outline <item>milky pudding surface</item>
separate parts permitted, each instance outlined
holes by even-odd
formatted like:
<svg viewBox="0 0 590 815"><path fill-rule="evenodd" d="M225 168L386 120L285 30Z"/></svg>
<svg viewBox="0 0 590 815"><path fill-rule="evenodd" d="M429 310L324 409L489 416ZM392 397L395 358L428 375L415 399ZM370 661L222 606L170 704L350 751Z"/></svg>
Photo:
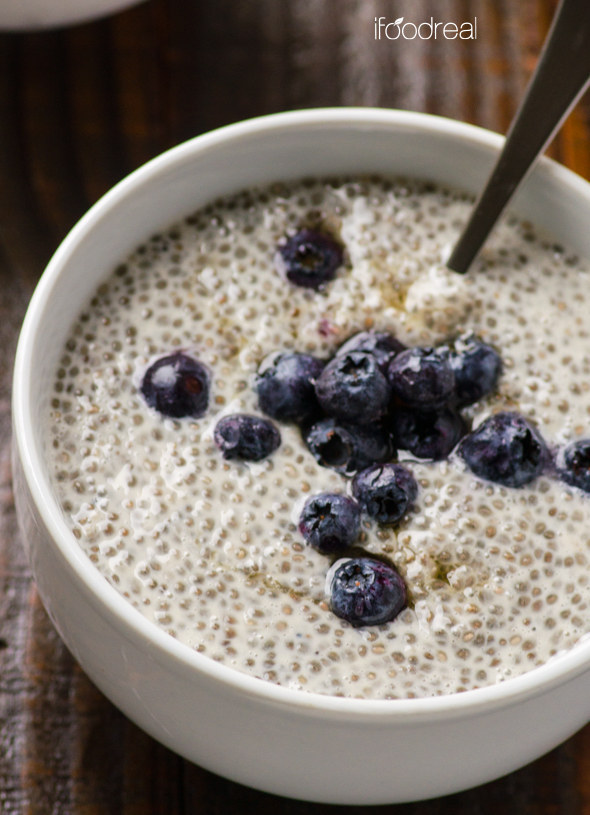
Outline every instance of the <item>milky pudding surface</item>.
<svg viewBox="0 0 590 815"><path fill-rule="evenodd" d="M446 271L443 262L469 211L470 199L459 193L409 181L330 179L274 186L221 200L156 235L133 253L102 284L72 328L55 375L46 434L47 454L64 514L84 552L112 585L149 620L196 651L235 669L294 689L365 698L400 698L439 695L489 685L527 671L569 648L589 631L590 496L547 473L522 488L503 487L477 478L456 453L440 462L421 461L399 451L420 486L414 506L396 527L380 526L363 516L359 546L394 563L407 584L409 603L396 619L383 625L355 628L331 613L325 587L331 560L306 544L296 526L305 500L318 492L350 492L350 479L315 462L295 425L277 422L282 444L267 458L258 462L225 461L212 437L220 417L235 413L261 414L253 384L260 364L271 352L293 350L329 359L349 336L368 329L390 332L408 346L434 345L470 331L500 352L504 369L494 392L463 412L474 428L496 411L518 411L536 425L551 450L590 435L589 268L565 249L537 236L530 225L509 219L500 226L468 276ZM167 419L147 405L140 391L141 378L153 359L180 350L197 358L210 371L210 404L201 419ZM277 246L304 225L326 229L343 244L346 258L335 279L318 291L289 284L276 264Z"/></svg>

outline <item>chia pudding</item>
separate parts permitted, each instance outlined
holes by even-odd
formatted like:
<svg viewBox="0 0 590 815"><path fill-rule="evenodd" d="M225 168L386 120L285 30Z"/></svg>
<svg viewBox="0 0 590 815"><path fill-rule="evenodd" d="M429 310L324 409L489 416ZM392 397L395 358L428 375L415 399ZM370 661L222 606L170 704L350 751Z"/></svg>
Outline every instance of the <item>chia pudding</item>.
<svg viewBox="0 0 590 815"><path fill-rule="evenodd" d="M164 631L206 656L251 675L295 689L335 695L383 699L441 695L489 685L526 672L571 647L589 631L590 495L561 477L558 466L568 445L590 436L589 266L513 217L498 227L472 271L463 277L445 269L444 261L472 205L468 195L420 182L363 178L312 180L251 190L217 201L149 239L111 273L72 327L55 374L45 438L56 492L78 544L105 577L138 610ZM388 455L412 474L416 489L402 518L386 525L363 512L351 552L394 566L406 586L407 598L393 620L356 626L333 613L328 580L340 560L307 543L300 518L308 501L319 494L353 495L353 473L321 464L304 440L310 428L272 418L278 437L258 460L227 457L215 428L238 414L267 420L255 384L272 354L296 352L328 362L349 338L366 331L387 333L403 348L452 348L458 337L473 337L498 353L502 370L490 391L461 409L463 441L497 415L523 416L546 446L547 461L524 485L508 486L477 475L458 445L437 460L401 449ZM209 396L195 417L164 415L145 396L146 371L158 360L180 354L199 362ZM301 286L286 277L280 248L301 230L324 234L343 250L337 271L324 285Z"/></svg>

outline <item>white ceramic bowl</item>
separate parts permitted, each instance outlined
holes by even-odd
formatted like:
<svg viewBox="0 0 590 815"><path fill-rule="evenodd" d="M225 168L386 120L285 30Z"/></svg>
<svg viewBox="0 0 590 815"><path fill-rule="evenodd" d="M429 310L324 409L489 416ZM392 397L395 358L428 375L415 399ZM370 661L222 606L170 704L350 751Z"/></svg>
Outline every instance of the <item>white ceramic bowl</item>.
<svg viewBox="0 0 590 815"><path fill-rule="evenodd" d="M281 114L234 125L189 141L160 156L125 179L96 204L70 233L48 266L29 306L18 349L14 383L15 492L23 537L43 601L61 636L94 683L128 716L157 739L194 762L244 784L291 797L344 804L399 802L443 795L491 780L536 758L572 734L590 719L590 641L585 641L560 658L499 685L444 697L393 701L371 701L327 697L286 689L242 674L198 654L162 632L125 601L96 571L67 528L51 491L41 440L50 377L73 318L97 284L127 253L155 231L215 197L255 184L312 175L360 172L412 175L477 191L482 184L503 140L499 136L459 123L420 114L367 109L334 109ZM590 184L554 163L544 160L529 178L518 199L517 210L578 252L590 256Z"/></svg>
<svg viewBox="0 0 590 815"><path fill-rule="evenodd" d="M21 30L33 30L85 22L110 14L143 1L141 0L0 0L0 30L14 31Z"/></svg>

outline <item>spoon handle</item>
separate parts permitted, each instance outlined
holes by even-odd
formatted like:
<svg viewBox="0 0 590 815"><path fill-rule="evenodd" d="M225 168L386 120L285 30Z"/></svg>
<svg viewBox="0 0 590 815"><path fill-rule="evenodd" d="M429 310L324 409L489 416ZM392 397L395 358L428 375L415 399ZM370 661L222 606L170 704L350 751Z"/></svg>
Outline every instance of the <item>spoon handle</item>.
<svg viewBox="0 0 590 815"><path fill-rule="evenodd" d="M465 273L509 200L537 157L548 144L573 106L590 83L590 0L561 0L532 79L507 135L505 145L486 185L447 263L450 269L460 273Z"/></svg>

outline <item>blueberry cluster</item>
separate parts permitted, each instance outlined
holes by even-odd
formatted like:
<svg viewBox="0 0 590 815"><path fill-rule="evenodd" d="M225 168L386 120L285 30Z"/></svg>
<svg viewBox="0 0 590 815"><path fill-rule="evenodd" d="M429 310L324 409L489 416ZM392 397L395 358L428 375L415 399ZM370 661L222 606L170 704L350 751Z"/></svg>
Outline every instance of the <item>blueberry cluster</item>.
<svg viewBox="0 0 590 815"><path fill-rule="evenodd" d="M364 331L348 339L328 362L293 352L276 354L262 363L255 384L261 410L272 418L298 423L308 449L320 464L352 477L352 497L338 493L323 493L309 498L300 514L299 529L307 543L328 556L342 555L357 542L363 512L380 525L398 524L417 497L418 485L409 469L394 461L397 449L404 449L419 458L437 460L448 456L468 429L458 410L492 390L500 373L501 359L491 347L473 340L437 348L407 348L388 332ZM392 565L366 557L347 557L333 573L330 584L331 609L355 626L376 624L393 619L406 604L406 590L402 579Z"/></svg>
<svg viewBox="0 0 590 815"><path fill-rule="evenodd" d="M388 333L364 332L349 339L327 364L313 356L291 352L275 354L261 365L255 383L260 408L272 418L295 422L300 426L307 446L320 464L352 477L352 497L339 493L323 493L309 497L300 515L299 528L306 542L321 553L332 556L345 554L356 542L360 532L362 511L380 524L396 524L416 499L418 486L410 471L395 461L395 443L385 420L391 413L392 392L387 370L392 359L404 350L404 346ZM406 590L402 579L392 565L370 558L351 557L344 560L332 576L330 590L332 611L356 626L375 624L393 619L406 604ZM344 574L356 574L357 570L365 576L363 580L346 579Z"/></svg>
<svg viewBox="0 0 590 815"><path fill-rule="evenodd" d="M358 334L348 340L313 379L314 391L304 431L305 443L319 463L349 476L371 464L390 461L399 448L421 459L440 460L447 457L467 431L467 425L459 410L476 401L493 389L501 372L501 359L493 348L473 338L434 348L421 347L407 348L388 333L371 331ZM269 413L267 401L263 410ZM310 420L315 411L316 421Z"/></svg>
<svg viewBox="0 0 590 815"><path fill-rule="evenodd" d="M408 602L405 583L393 566L381 560L355 554L363 514L381 526L399 523L417 498L418 486L410 470L395 460L400 449L421 460L438 461L447 458L454 449L477 478L518 489L549 469L570 485L590 493L590 439L573 442L552 457L536 427L520 414L508 411L493 414L472 431L462 411L494 390L502 371L502 361L495 349L470 335L436 347L407 347L388 332L364 331L349 338L328 361L298 352L275 353L261 364L254 383L260 410L271 419L298 424L307 447L318 463L351 478L350 495L334 492L311 496L304 505L298 527L307 544L329 557L339 558L328 573L331 610L354 626L377 625L394 619ZM180 350L156 360L146 371L139 387L148 405L170 418L201 418L209 407L210 373L202 363ZM276 255L279 271L293 284L318 291L334 278L344 259L344 249L332 236L305 228L281 242ZM271 420L247 413L222 416L214 428L214 442L227 460L260 461L274 452L282 442L279 430Z"/></svg>
<svg viewBox="0 0 590 815"><path fill-rule="evenodd" d="M447 457L467 432L468 426L459 410L476 401L493 389L501 372L501 359L493 348L472 337L434 348L426 347L405 348L394 336L384 332L365 331L353 336L338 349L331 360L324 362L312 356L293 352L276 354L261 366L255 384L261 410L272 418L300 425L306 446L320 464L350 476L373 465L392 461L400 448L421 459L439 460Z"/></svg>

